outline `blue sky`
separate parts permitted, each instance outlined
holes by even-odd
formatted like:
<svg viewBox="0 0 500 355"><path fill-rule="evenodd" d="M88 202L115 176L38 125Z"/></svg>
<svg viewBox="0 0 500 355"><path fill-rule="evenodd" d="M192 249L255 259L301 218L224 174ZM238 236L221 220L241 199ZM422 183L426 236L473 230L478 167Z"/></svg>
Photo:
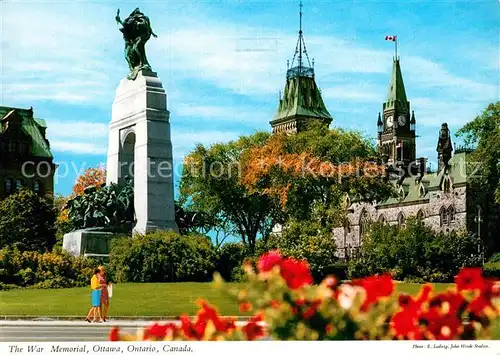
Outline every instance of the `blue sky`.
<svg viewBox="0 0 500 355"><path fill-rule="evenodd" d="M298 29L298 1L137 1L0 1L1 57L0 105L28 108L33 105L36 116L48 122L48 135L56 163L61 165L56 181L55 191L68 195L79 170L106 162L108 125L111 118L111 107L119 81L128 73L123 54L123 40L114 19L118 7L123 19L137 6L150 17L153 29L159 37L149 41L146 48L149 61L162 80L168 95L175 163L181 162L184 155L198 143L209 144L219 141L227 141L258 130L270 130L269 122L277 107L278 93L285 85L286 60L293 57ZM398 35L398 47L407 95L416 114L418 135L417 154L435 161L438 130L442 122L448 122L453 133L491 102L499 99L499 5L497 1L320 1L304 0L303 29L309 56L315 59L316 78L327 107L334 118L333 126L356 129L373 138L376 134L376 119L386 95L394 51L393 43L384 40L385 35Z"/></svg>

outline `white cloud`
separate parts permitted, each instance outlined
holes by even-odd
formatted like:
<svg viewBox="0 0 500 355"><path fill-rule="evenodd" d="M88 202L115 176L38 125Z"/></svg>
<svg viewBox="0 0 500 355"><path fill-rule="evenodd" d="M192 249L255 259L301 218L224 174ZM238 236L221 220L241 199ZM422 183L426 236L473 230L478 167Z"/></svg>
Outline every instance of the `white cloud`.
<svg viewBox="0 0 500 355"><path fill-rule="evenodd" d="M69 152L75 154L101 155L105 155L107 152L107 146L100 145L96 144L81 142L68 141L58 140L53 140L49 143L51 143L51 150L61 152Z"/></svg>
<svg viewBox="0 0 500 355"><path fill-rule="evenodd" d="M52 151L57 152L70 152L76 154L100 155L107 154L108 136L108 125L101 123L95 123L80 121L48 121L47 136L50 142Z"/></svg>
<svg viewBox="0 0 500 355"><path fill-rule="evenodd" d="M194 132L184 131L171 132L171 138L173 145L173 155L176 160L182 159L186 155L198 144L202 144L206 146L221 142L227 142L236 139L240 136L240 132L232 131L198 131Z"/></svg>

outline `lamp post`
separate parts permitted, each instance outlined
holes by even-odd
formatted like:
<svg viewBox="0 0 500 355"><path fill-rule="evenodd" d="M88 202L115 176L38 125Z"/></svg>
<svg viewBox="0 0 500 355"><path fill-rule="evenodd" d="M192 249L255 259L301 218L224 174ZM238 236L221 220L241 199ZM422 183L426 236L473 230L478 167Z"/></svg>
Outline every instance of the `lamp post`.
<svg viewBox="0 0 500 355"><path fill-rule="evenodd" d="M482 209L478 208L478 212L476 218L475 216L474 220L477 224L477 231L479 239L480 244L478 246L478 252L481 252L482 264L484 267L484 244L481 237L481 224L483 221L483 219L481 215L481 210Z"/></svg>

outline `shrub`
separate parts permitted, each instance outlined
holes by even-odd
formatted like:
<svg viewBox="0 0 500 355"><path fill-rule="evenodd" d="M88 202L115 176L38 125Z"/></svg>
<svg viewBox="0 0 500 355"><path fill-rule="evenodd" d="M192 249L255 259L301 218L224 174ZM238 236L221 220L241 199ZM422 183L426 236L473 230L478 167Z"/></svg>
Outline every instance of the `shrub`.
<svg viewBox="0 0 500 355"><path fill-rule="evenodd" d="M368 232L364 237L359 256L349 262L349 278L361 277L388 272L396 279L415 282L451 282L460 268L480 265L480 256L477 252L478 239L474 236L464 233L437 233L416 219L408 219L405 228L399 229L395 226L379 223L373 223Z"/></svg>
<svg viewBox="0 0 500 355"><path fill-rule="evenodd" d="M181 236L172 232L159 231L142 236L137 236L119 239L112 245L110 255L110 269L118 282L156 282L207 281L211 279L216 266L216 255L214 247L206 236L196 235Z"/></svg>
<svg viewBox="0 0 500 355"><path fill-rule="evenodd" d="M23 189L18 192L0 201L0 248L8 246L12 246L21 250L36 251L43 252L51 249L56 242L55 232L55 225L56 213L53 202L49 199L41 198L32 191L28 189Z"/></svg>
<svg viewBox="0 0 500 355"><path fill-rule="evenodd" d="M2 289L6 289L14 287L55 288L60 288L80 286L88 286L93 269L100 264L98 260L94 260L89 258L75 257L65 252L52 252L42 253L30 251L21 251L15 248L9 247L0 250L0 283Z"/></svg>
<svg viewBox="0 0 500 355"><path fill-rule="evenodd" d="M486 276L494 278L500 278L500 262L489 262L484 265L483 269Z"/></svg>
<svg viewBox="0 0 500 355"><path fill-rule="evenodd" d="M317 223L312 223L301 221L290 221L287 225L282 234L275 234L270 237L268 241L268 248L276 249L286 256L301 260L305 260L309 263L313 277L316 281L320 281L326 276L339 271L337 262L335 241L330 232L324 229L319 227Z"/></svg>
<svg viewBox="0 0 500 355"><path fill-rule="evenodd" d="M221 246L218 250L218 256L217 267L216 269L223 279L229 281L235 281L233 275L239 279L237 275L243 261L248 254L248 250L243 243L239 242L234 243L226 243Z"/></svg>

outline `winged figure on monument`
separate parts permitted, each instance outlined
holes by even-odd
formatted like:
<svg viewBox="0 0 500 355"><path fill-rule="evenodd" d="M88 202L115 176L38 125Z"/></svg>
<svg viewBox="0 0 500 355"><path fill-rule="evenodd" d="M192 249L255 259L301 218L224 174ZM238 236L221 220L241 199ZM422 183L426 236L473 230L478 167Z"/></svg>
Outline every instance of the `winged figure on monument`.
<svg viewBox="0 0 500 355"><path fill-rule="evenodd" d="M122 26L119 30L122 32L125 43L125 55L130 71L127 79L135 80L140 70L151 70L151 67L147 59L145 49L145 45L152 35L155 39L157 36L152 30L149 18L142 13L137 7L123 22L120 18L120 11L118 8L115 21Z"/></svg>

